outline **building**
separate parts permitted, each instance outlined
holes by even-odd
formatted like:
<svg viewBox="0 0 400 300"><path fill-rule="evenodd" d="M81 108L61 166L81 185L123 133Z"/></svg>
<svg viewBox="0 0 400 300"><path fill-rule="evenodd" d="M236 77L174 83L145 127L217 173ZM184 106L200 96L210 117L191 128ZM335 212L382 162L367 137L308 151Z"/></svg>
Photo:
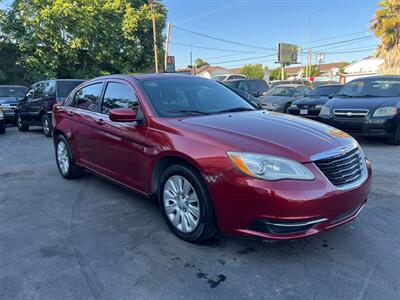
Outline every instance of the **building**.
<svg viewBox="0 0 400 300"><path fill-rule="evenodd" d="M340 82L344 84L350 81L358 78L378 75L380 74L379 69L382 64L384 60L370 56L354 62L350 64L344 68L344 74L341 74Z"/></svg>
<svg viewBox="0 0 400 300"><path fill-rule="evenodd" d="M194 68L194 75L204 77L210 79L215 76L229 74L231 74L230 70L226 69L222 67L216 66L212 66L206 65L198 68Z"/></svg>
<svg viewBox="0 0 400 300"><path fill-rule="evenodd" d="M333 78L338 76L340 72L340 68L345 66L349 63L343 62L337 62L335 63L319 64L320 75L319 77L329 78ZM290 80L303 78L305 67L306 66L297 66L293 67L286 67L285 70L285 76Z"/></svg>

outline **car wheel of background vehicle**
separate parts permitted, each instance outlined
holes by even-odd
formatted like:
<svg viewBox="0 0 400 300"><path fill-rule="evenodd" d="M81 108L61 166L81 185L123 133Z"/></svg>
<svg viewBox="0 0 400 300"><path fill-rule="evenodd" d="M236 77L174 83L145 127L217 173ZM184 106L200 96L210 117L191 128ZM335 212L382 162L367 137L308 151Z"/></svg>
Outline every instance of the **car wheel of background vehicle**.
<svg viewBox="0 0 400 300"><path fill-rule="evenodd" d="M400 145L400 123L397 128L396 132L394 136L388 139L388 143L392 145Z"/></svg>
<svg viewBox="0 0 400 300"><path fill-rule="evenodd" d="M287 103L284 110L284 113L289 114L289 108L291 105L291 103Z"/></svg>
<svg viewBox="0 0 400 300"><path fill-rule="evenodd" d="M6 131L6 127L1 127L0 130L0 134L4 134Z"/></svg>
<svg viewBox="0 0 400 300"><path fill-rule="evenodd" d="M44 133L46 137L51 137L52 135L52 127L50 117L49 119L48 115L43 115L41 120L42 122L42 128Z"/></svg>
<svg viewBox="0 0 400 300"><path fill-rule="evenodd" d="M161 184L159 193L161 209L164 217L170 229L180 238L189 242L199 242L208 239L217 233L217 228L215 220L213 205L204 182L199 174L193 168L183 165L173 165L165 171L161 179Z"/></svg>
<svg viewBox="0 0 400 300"><path fill-rule="evenodd" d="M74 160L67 140L63 135L58 135L56 139L56 143L55 150L57 166L62 176L67 179L74 179L80 177L82 174L82 168L76 165Z"/></svg>
<svg viewBox="0 0 400 300"><path fill-rule="evenodd" d="M24 124L22 117L20 113L18 113L16 119L17 127L19 130L20 131L27 131L29 130L29 126Z"/></svg>

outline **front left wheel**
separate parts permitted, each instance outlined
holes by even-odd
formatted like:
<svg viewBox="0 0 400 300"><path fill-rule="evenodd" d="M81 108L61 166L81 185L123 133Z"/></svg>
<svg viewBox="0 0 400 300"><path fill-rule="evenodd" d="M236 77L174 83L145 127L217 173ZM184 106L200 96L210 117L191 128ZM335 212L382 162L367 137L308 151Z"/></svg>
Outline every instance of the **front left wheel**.
<svg viewBox="0 0 400 300"><path fill-rule="evenodd" d="M82 174L82 168L76 165L71 152L67 139L62 135L58 135L56 139L55 150L57 166L62 176L67 179L74 179L80 177Z"/></svg>
<svg viewBox="0 0 400 300"><path fill-rule="evenodd" d="M392 145L400 145L400 123L397 128L394 136L388 139L388 143Z"/></svg>
<svg viewBox="0 0 400 300"><path fill-rule="evenodd" d="M188 166L179 164L169 167L164 173L161 180L160 196L160 202L163 215L170 229L180 238L189 242L199 242L208 239L217 233L217 229L212 202L208 193L207 188L200 175L195 170Z"/></svg>

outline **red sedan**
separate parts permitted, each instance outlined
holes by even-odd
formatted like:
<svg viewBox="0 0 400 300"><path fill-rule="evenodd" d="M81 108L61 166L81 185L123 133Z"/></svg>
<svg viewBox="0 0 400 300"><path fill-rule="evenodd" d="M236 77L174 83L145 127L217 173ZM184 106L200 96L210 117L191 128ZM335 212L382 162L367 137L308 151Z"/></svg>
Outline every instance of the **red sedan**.
<svg viewBox="0 0 400 300"><path fill-rule="evenodd" d="M233 91L214 81L191 76L173 75L158 75L127 76L119 75L96 78L77 87L61 105L54 108L54 141L57 164L62 176L68 179L79 177L85 169L148 197L157 197L164 217L169 227L178 237L191 242L205 240L218 232L250 235L268 239L290 239L304 237L338 226L355 218L365 205L371 183L371 167L358 143L348 135L324 124L288 115L258 110Z"/></svg>

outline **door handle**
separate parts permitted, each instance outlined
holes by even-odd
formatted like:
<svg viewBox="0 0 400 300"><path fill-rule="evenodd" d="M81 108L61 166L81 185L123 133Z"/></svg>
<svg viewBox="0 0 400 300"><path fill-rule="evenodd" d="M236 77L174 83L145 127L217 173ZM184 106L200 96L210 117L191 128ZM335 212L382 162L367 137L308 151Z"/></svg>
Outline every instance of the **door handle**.
<svg viewBox="0 0 400 300"><path fill-rule="evenodd" d="M99 125L104 125L105 123L103 119L97 119L95 122Z"/></svg>
<svg viewBox="0 0 400 300"><path fill-rule="evenodd" d="M75 114L71 111L67 111L67 115L72 116Z"/></svg>

